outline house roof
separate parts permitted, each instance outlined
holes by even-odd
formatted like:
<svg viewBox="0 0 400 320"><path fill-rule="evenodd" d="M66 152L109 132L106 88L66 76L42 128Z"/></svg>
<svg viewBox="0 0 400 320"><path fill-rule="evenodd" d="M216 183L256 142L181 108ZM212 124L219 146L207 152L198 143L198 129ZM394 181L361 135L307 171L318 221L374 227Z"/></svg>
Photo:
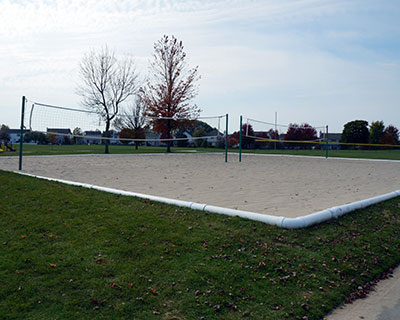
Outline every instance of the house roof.
<svg viewBox="0 0 400 320"><path fill-rule="evenodd" d="M61 128L47 128L47 132L50 133L68 134L71 134L71 130L68 128L69 129Z"/></svg>
<svg viewBox="0 0 400 320"><path fill-rule="evenodd" d="M146 138L156 138L156 139L160 138L160 134L152 132L146 132Z"/></svg>
<svg viewBox="0 0 400 320"><path fill-rule="evenodd" d="M84 131L84 135L89 136L100 136L103 134L99 131Z"/></svg>
<svg viewBox="0 0 400 320"><path fill-rule="evenodd" d="M222 134L217 130L215 129L211 131L206 134L205 136L217 136Z"/></svg>
<svg viewBox="0 0 400 320"><path fill-rule="evenodd" d="M328 133L328 139L333 140L340 140L342 135L341 133Z"/></svg>
<svg viewBox="0 0 400 320"><path fill-rule="evenodd" d="M21 130L19 129L8 129L7 132L9 134L20 134ZM24 133L28 131L30 130L24 130Z"/></svg>

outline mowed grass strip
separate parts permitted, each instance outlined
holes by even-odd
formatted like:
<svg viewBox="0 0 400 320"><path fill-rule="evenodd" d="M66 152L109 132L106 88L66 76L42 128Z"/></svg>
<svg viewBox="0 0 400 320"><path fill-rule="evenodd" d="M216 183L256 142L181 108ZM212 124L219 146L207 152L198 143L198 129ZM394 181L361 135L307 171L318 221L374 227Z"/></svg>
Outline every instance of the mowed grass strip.
<svg viewBox="0 0 400 320"><path fill-rule="evenodd" d="M51 182L0 171L0 318L13 319L85 319L95 318L166 319L320 319L362 286L400 262L400 198L394 199L348 215L338 220L302 230L285 230L248 220L203 212Z"/></svg>
<svg viewBox="0 0 400 320"><path fill-rule="evenodd" d="M75 154L79 155L90 154L104 154L104 145L76 145L23 145L23 156L52 155L60 155ZM329 150L329 157L373 159L400 160L400 148L392 150ZM252 149L243 149L243 154L262 154L285 155L312 156L325 157L325 150L292 150L288 149L282 150ZM132 154L155 153L165 153L167 147L147 146L140 146L137 151L133 145L110 145L110 154ZM173 147L171 150L176 153L192 152L207 153L211 152L224 153L225 149L211 148L193 148ZM19 156L19 145L13 145L17 152L6 152L0 153L0 156ZM238 149L233 149L229 148L229 153L239 153Z"/></svg>

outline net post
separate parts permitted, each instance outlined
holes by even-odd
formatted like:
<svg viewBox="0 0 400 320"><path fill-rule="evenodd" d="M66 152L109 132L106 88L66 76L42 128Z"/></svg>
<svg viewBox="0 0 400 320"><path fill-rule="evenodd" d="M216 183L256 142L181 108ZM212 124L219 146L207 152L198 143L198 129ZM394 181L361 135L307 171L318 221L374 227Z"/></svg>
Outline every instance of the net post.
<svg viewBox="0 0 400 320"><path fill-rule="evenodd" d="M24 131L24 119L25 107L26 99L24 95L22 98L22 102L21 119L20 135L20 139L19 158L19 170L22 170L22 159L23 149Z"/></svg>
<svg viewBox="0 0 400 320"><path fill-rule="evenodd" d="M328 140L328 125L326 125L326 152L325 156L327 160L328 158L328 145L329 147Z"/></svg>
<svg viewBox="0 0 400 320"><path fill-rule="evenodd" d="M225 144L225 162L229 161L228 160L228 114L226 114L226 130L225 137L226 135Z"/></svg>
<svg viewBox="0 0 400 320"><path fill-rule="evenodd" d="M240 115L240 121L239 138L239 162L241 162L242 158L242 115Z"/></svg>

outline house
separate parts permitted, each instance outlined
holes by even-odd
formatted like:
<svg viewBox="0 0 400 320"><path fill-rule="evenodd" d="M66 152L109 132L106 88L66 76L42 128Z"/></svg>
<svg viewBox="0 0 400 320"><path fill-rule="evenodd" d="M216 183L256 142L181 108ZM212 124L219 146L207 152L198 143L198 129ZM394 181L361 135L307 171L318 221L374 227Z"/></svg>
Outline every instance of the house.
<svg viewBox="0 0 400 320"><path fill-rule="evenodd" d="M21 130L19 129L8 129L7 132L10 138L10 142L11 144L15 144L20 142L20 136ZM24 134L28 132L28 130L24 130Z"/></svg>
<svg viewBox="0 0 400 320"><path fill-rule="evenodd" d="M53 144L70 144L70 140L73 138L72 133L70 129L60 128L47 128L46 133L51 136L50 142Z"/></svg>
<svg viewBox="0 0 400 320"><path fill-rule="evenodd" d="M342 134L340 133L328 133L328 142L330 143L328 147L328 150L338 150L340 147L340 145L334 143L339 143L341 139ZM325 138L325 134L322 132L320 132L320 138L321 142L326 142ZM322 144L321 147L321 148L325 148Z"/></svg>
<svg viewBox="0 0 400 320"><path fill-rule="evenodd" d="M172 145L176 147L184 147L194 145L194 140L192 134L186 131L182 132L178 132L173 138L173 141Z"/></svg>
<svg viewBox="0 0 400 320"><path fill-rule="evenodd" d="M215 129L213 129L213 130L209 132L205 135L206 139L206 140L211 147L215 147L217 144L219 138L222 137L222 133Z"/></svg>
<svg viewBox="0 0 400 320"><path fill-rule="evenodd" d="M102 144L102 135L101 131L97 130L95 131L84 131L83 136L85 137L83 140L85 144Z"/></svg>
<svg viewBox="0 0 400 320"><path fill-rule="evenodd" d="M111 133L110 138L110 144L120 144L121 142L119 140L119 132L114 130L110 130Z"/></svg>
<svg viewBox="0 0 400 320"><path fill-rule="evenodd" d="M146 137L145 135L146 140L150 140L151 141L146 141L146 145L149 146L165 146L166 144L165 142L157 140L161 138L161 135L157 133L153 132L146 132Z"/></svg>

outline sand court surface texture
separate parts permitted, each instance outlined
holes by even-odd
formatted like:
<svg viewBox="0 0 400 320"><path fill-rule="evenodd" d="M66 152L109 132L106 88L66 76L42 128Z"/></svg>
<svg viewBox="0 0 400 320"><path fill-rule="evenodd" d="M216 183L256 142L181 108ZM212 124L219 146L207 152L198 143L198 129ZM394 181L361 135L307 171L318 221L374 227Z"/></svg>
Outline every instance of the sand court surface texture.
<svg viewBox="0 0 400 320"><path fill-rule="evenodd" d="M230 154L228 163L224 163L224 154L144 154L140 155L43 156L29 156L23 158L23 172L36 175L85 183L158 196L278 216L297 217L332 207L384 194L400 189L400 162L392 161L374 161L302 157L243 155L242 162L238 163L238 156ZM18 157L1 157L0 162L0 169L14 171L18 169Z"/></svg>

